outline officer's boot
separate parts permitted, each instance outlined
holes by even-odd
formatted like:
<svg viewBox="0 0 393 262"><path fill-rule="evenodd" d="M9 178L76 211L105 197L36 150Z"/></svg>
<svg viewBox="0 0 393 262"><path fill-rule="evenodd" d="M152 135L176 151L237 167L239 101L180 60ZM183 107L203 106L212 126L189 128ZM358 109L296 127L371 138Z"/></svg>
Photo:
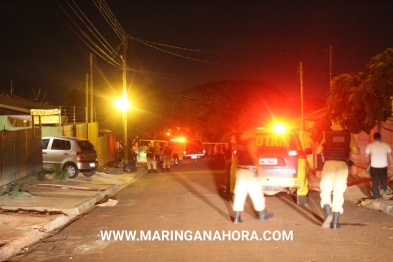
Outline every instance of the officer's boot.
<svg viewBox="0 0 393 262"><path fill-rule="evenodd" d="M163 172L165 172L165 167L162 167L161 170Z"/></svg>
<svg viewBox="0 0 393 262"><path fill-rule="evenodd" d="M331 228L335 230L335 229L339 229L340 227L339 220L340 214L340 212L333 212L333 222L331 226Z"/></svg>
<svg viewBox="0 0 393 262"><path fill-rule="evenodd" d="M232 222L235 224L239 224L244 222L241 220L241 212L239 211L235 211L234 221Z"/></svg>
<svg viewBox="0 0 393 262"><path fill-rule="evenodd" d="M275 215L272 213L270 213L265 210L261 211L257 211L258 220L260 221L264 221L272 218Z"/></svg>
<svg viewBox="0 0 393 262"><path fill-rule="evenodd" d="M154 169L154 173L158 173L158 170L156 169Z"/></svg>
<svg viewBox="0 0 393 262"><path fill-rule="evenodd" d="M322 225L323 228L329 228L331 224L332 218L331 209L330 205L324 205L324 208L325 218Z"/></svg>
<svg viewBox="0 0 393 262"><path fill-rule="evenodd" d="M151 169L148 169L148 173L151 173Z"/></svg>
<svg viewBox="0 0 393 262"><path fill-rule="evenodd" d="M170 172L170 168L166 168L166 171L169 172Z"/></svg>

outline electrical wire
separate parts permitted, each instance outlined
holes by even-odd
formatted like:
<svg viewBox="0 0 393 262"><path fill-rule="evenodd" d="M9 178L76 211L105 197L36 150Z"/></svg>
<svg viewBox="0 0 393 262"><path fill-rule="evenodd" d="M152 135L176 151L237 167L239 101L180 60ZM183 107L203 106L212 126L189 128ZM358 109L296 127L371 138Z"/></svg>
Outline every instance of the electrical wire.
<svg viewBox="0 0 393 262"><path fill-rule="evenodd" d="M172 55L190 60L192 60L204 63L219 65L230 67L239 67L235 65L233 65L225 64L216 62L206 61L208 60L203 60L195 58L189 57L175 53L159 48L155 46L142 41L140 41L134 38L131 38L131 39L141 43L145 45L158 50Z"/></svg>
<svg viewBox="0 0 393 262"><path fill-rule="evenodd" d="M146 72L140 59L139 58L137 53L133 47L127 40L131 37L130 36L126 34L126 33L110 9L105 0L92 0L92 1L96 6L105 19L112 28L129 51L132 51L133 54L136 58L138 63L140 64L141 70L131 69L126 69L132 71L137 72L145 76L146 81L150 83L152 82L149 76Z"/></svg>
<svg viewBox="0 0 393 262"><path fill-rule="evenodd" d="M84 31L61 4L57 1L56 1L68 19L72 24L72 26L68 21L67 25L74 34L90 49L99 56L109 63L116 67L121 67L121 64L99 47L99 45ZM75 11L66 0L67 4L72 8L75 13Z"/></svg>
<svg viewBox="0 0 393 262"><path fill-rule="evenodd" d="M110 60L112 65L113 64L117 66L118 67L122 65L121 60L119 56L118 58L120 61L117 61L110 56L112 55L111 50L107 49L110 53L109 55L105 50L104 50L80 27L64 8L62 8L66 13L68 17L70 20L82 35L93 45L88 47L93 50L98 50L94 52L97 54L105 60L109 62L108 59ZM101 45L105 46L105 45L90 28L81 17L77 12L70 4L67 0L66 2L71 9L75 14L82 22L86 27L101 44ZM104 39L106 43L108 42ZM113 47L111 49L114 51ZM78 9L80 10L79 6Z"/></svg>
<svg viewBox="0 0 393 262"><path fill-rule="evenodd" d="M127 39L127 35L111 11L105 0L92 0L92 1L97 7L108 23L112 28L114 31L118 36L123 43L124 45L128 46L128 44L126 40Z"/></svg>
<svg viewBox="0 0 393 262"><path fill-rule="evenodd" d="M204 50L194 49L176 46L169 45L150 41L146 40L144 40L129 36L130 39L143 43L162 46L170 48L184 50L193 52L208 53L212 54L231 55L254 55L252 56L259 55L257 56L264 55L283 55L296 54L313 53L326 52L329 50L327 49L320 50L316 50L305 52L265 52L259 53L261 52L255 53L249 53L229 52L209 51Z"/></svg>
<svg viewBox="0 0 393 262"><path fill-rule="evenodd" d="M82 20L78 14L78 18L80 18L80 19L90 31L102 45L110 54L114 54L118 56L118 58L120 58L117 54L117 53L106 40L100 33L96 28L86 16L76 3L72 0L74 4L78 9L85 19L90 24L90 28L88 25L87 26L83 19ZM99 37L90 29L91 27L93 28L95 32L99 35ZM104 43L99 39L101 38L105 43ZM75 13L77 14L76 11ZM120 62L120 59L119 60Z"/></svg>
<svg viewBox="0 0 393 262"><path fill-rule="evenodd" d="M101 53L96 51L94 40L93 42L80 28L79 32L75 30L76 29L74 28L79 26L75 23L76 22L71 20L71 21L74 25L73 27L71 24L67 23L66 24L73 33L90 49L96 54L109 63L116 67L122 67L119 65L112 62L114 61L110 60L107 60ZM81 31L82 33L83 36L80 35Z"/></svg>

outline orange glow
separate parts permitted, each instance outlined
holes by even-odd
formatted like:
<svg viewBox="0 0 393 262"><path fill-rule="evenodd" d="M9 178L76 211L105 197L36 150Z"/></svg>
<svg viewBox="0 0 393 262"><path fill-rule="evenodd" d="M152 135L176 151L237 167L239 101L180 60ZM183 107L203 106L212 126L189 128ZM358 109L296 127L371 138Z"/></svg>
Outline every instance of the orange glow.
<svg viewBox="0 0 393 262"><path fill-rule="evenodd" d="M180 138L175 138L171 139L171 141L178 142L184 142L187 140L183 137L178 137Z"/></svg>
<svg viewBox="0 0 393 262"><path fill-rule="evenodd" d="M273 126L273 130L277 133L278 133L282 134L286 132L287 128L285 125L278 123Z"/></svg>

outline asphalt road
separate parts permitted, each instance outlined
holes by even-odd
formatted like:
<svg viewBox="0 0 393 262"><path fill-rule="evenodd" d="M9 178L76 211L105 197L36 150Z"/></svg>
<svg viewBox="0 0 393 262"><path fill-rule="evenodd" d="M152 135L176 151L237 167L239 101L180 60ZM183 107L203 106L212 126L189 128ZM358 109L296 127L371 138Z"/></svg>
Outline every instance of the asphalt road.
<svg viewBox="0 0 393 262"><path fill-rule="evenodd" d="M200 164L189 162L176 167L172 166L170 173L146 174L112 198L118 202L115 206L97 207L57 233L34 246L26 249L26 254L14 258L10 261L204 261L386 261L393 261L393 222L392 217L381 212L364 208L348 202L344 204L344 213L341 218L341 230L321 229L323 212L319 205L319 192L310 192L309 205L300 207L296 205L294 198L286 194L268 196L266 200L267 208L276 215L271 221L259 222L254 213L249 198L242 216L244 224L235 225L231 221L233 215L231 201L223 191L221 184L224 184L223 169L211 167L205 158Z"/></svg>

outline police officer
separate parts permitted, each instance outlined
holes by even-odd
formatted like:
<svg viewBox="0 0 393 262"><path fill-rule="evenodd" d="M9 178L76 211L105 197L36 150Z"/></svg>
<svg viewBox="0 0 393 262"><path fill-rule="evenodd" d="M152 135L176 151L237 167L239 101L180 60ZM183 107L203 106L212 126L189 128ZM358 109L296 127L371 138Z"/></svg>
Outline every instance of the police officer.
<svg viewBox="0 0 393 262"><path fill-rule="evenodd" d="M153 172L157 173L158 172L157 169L156 162L154 154L154 149L151 144L152 143L148 143L147 150L146 158L147 160L148 173L151 173L151 166L153 166Z"/></svg>
<svg viewBox="0 0 393 262"><path fill-rule="evenodd" d="M262 169L258 162L258 157L257 157L255 140L253 138L253 133L250 129L242 135L236 147L237 168L234 200L233 209L235 214L233 223L237 224L242 223L241 217L241 213L244 209L244 205L248 194L253 202L254 209L257 213L258 219L262 221L272 218L274 214L268 213L265 209L265 199L263 193L262 186L258 178L259 175L262 175Z"/></svg>
<svg viewBox="0 0 393 262"><path fill-rule="evenodd" d="M226 143L224 148L225 162L225 185L226 189L225 192L230 193L231 193L231 177L230 177L232 165L232 156L235 148L236 140L236 136L233 134L231 134L230 137L229 142Z"/></svg>
<svg viewBox="0 0 393 262"><path fill-rule="evenodd" d="M359 154L359 148L353 135L346 129L342 125L342 119L341 115L334 115L332 118L332 124L330 128L324 132L322 140L323 149L325 161L322 171L322 178L320 182L320 187L321 207L324 209L325 217L322 227L325 228L340 229L339 220L340 214L343 214L344 193L347 187L348 168L347 161L350 153ZM318 154L322 152L322 147L316 147L316 153ZM331 196L333 191L333 201Z"/></svg>
<svg viewBox="0 0 393 262"><path fill-rule="evenodd" d="M162 150L160 145L159 144L156 148L154 155L154 156L156 163L157 168L160 168L161 166L161 150Z"/></svg>
<svg viewBox="0 0 393 262"><path fill-rule="evenodd" d="M163 150L163 162L162 169L164 173L166 169L167 172L170 172L171 153L172 153L171 147L168 145L166 145Z"/></svg>

